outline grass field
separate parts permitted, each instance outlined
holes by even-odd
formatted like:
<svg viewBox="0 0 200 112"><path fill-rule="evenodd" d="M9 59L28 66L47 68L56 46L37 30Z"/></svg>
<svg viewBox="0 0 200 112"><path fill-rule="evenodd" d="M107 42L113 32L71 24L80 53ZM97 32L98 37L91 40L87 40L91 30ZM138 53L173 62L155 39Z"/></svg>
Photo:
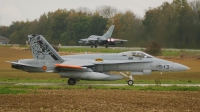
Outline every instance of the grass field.
<svg viewBox="0 0 200 112"><path fill-rule="evenodd" d="M128 50L126 49L118 49L114 47L112 48L106 48L108 49L102 48L86 48L88 47L79 48L73 47L75 48L59 48L60 53L61 52L76 53L114 53L125 52ZM165 56L182 56L180 55L187 56L195 56L193 57L198 56L198 57L200 56L200 52L198 51L183 50L179 49L181 50L171 50L166 49L162 50L162 55ZM140 51L142 51L145 49L141 48ZM134 51L130 48L129 49L130 51Z"/></svg>
<svg viewBox="0 0 200 112"><path fill-rule="evenodd" d="M4 85L0 85L0 112L39 112L51 112L49 111L58 112L66 112L70 111L76 112L80 111L84 112L93 111L97 112L118 111L127 111L142 112L140 111L157 112L183 112L181 111L198 112L200 109L200 97L199 90L200 92L200 87L184 87L172 86L168 87L160 86L149 86L145 87L129 86L118 87L108 86L72 86L36 86ZM10 61L27 58L32 58L32 53L26 48L20 49L17 47L4 47L0 46L0 83L7 82L41 82L66 83L67 79L60 78L58 74L48 73L29 73L22 71L16 70L11 68L10 63L4 61ZM159 80L163 83L178 84L189 84L200 83L200 60L193 58L180 58L176 56L171 56L172 53L168 53L167 57L160 57L165 59L183 64L191 68L191 69L185 72L181 72L173 73L172 72L160 74L161 73L154 73L151 75L134 76L135 83L155 83L155 80ZM126 80L119 80L115 81L83 81L77 82L84 84L88 83L92 84L97 83L119 83L126 84ZM62 51L60 55L69 54ZM82 53L85 51L81 51Z"/></svg>

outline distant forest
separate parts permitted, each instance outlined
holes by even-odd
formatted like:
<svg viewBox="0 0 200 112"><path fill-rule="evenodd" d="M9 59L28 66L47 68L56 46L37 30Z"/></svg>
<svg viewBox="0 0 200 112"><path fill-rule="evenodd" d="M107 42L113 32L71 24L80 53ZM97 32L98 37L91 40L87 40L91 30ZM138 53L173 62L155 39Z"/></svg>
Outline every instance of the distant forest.
<svg viewBox="0 0 200 112"><path fill-rule="evenodd" d="M38 34L42 35L52 44L56 45L60 44L65 45L79 45L78 42L79 39L86 38L92 35L103 35L113 23L115 27L112 37L117 38L125 39L130 40L123 46L132 47L145 47L147 43L151 41L155 41L161 44L165 48L187 48L200 49L200 1L196 0L189 2L186 0L173 0L173 3L164 2L161 6L154 8L149 8L146 12L143 18L137 16L134 12L130 11L121 12L117 8L109 6L101 6L97 7L95 11L91 11L87 8L82 7L75 10L75 9L68 10L66 9L59 9L54 12L50 12L42 14L39 18L32 21L18 21L14 22L9 26L0 26L0 35L4 36L9 38L11 44L24 44L27 39L27 34Z"/></svg>

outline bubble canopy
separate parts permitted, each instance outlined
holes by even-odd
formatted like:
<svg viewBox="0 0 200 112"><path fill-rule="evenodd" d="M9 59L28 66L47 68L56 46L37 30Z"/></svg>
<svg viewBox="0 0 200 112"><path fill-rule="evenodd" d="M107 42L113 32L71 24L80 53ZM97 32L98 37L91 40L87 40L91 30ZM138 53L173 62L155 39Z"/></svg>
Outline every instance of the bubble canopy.
<svg viewBox="0 0 200 112"><path fill-rule="evenodd" d="M125 56L131 56L145 58L152 58L154 57L144 52L140 51L127 51L129 52L125 52L119 53Z"/></svg>

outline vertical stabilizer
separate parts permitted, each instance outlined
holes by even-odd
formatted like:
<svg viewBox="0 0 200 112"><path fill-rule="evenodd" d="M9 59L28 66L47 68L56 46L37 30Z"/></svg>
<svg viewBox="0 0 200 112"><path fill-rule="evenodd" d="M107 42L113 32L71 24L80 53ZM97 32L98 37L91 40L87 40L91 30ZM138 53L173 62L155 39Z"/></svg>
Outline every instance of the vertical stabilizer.
<svg viewBox="0 0 200 112"><path fill-rule="evenodd" d="M34 59L41 60L49 60L60 61L62 62L63 60L59 55L54 49L45 39L42 35L28 35L28 40L30 44L32 52Z"/></svg>
<svg viewBox="0 0 200 112"><path fill-rule="evenodd" d="M108 30L103 36L107 38L111 38L112 33L114 29L115 25L114 25L110 26L110 28Z"/></svg>

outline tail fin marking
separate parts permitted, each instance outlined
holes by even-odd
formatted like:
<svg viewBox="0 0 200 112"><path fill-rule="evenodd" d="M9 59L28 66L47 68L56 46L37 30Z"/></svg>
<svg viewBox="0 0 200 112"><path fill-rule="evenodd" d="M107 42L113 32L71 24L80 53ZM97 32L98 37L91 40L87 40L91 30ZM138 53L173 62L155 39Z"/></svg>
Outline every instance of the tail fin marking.
<svg viewBox="0 0 200 112"><path fill-rule="evenodd" d="M45 39L42 35L28 35L28 40L30 44L32 52L34 59L43 60L50 60L59 61L63 61L63 60L59 55L54 49Z"/></svg>

